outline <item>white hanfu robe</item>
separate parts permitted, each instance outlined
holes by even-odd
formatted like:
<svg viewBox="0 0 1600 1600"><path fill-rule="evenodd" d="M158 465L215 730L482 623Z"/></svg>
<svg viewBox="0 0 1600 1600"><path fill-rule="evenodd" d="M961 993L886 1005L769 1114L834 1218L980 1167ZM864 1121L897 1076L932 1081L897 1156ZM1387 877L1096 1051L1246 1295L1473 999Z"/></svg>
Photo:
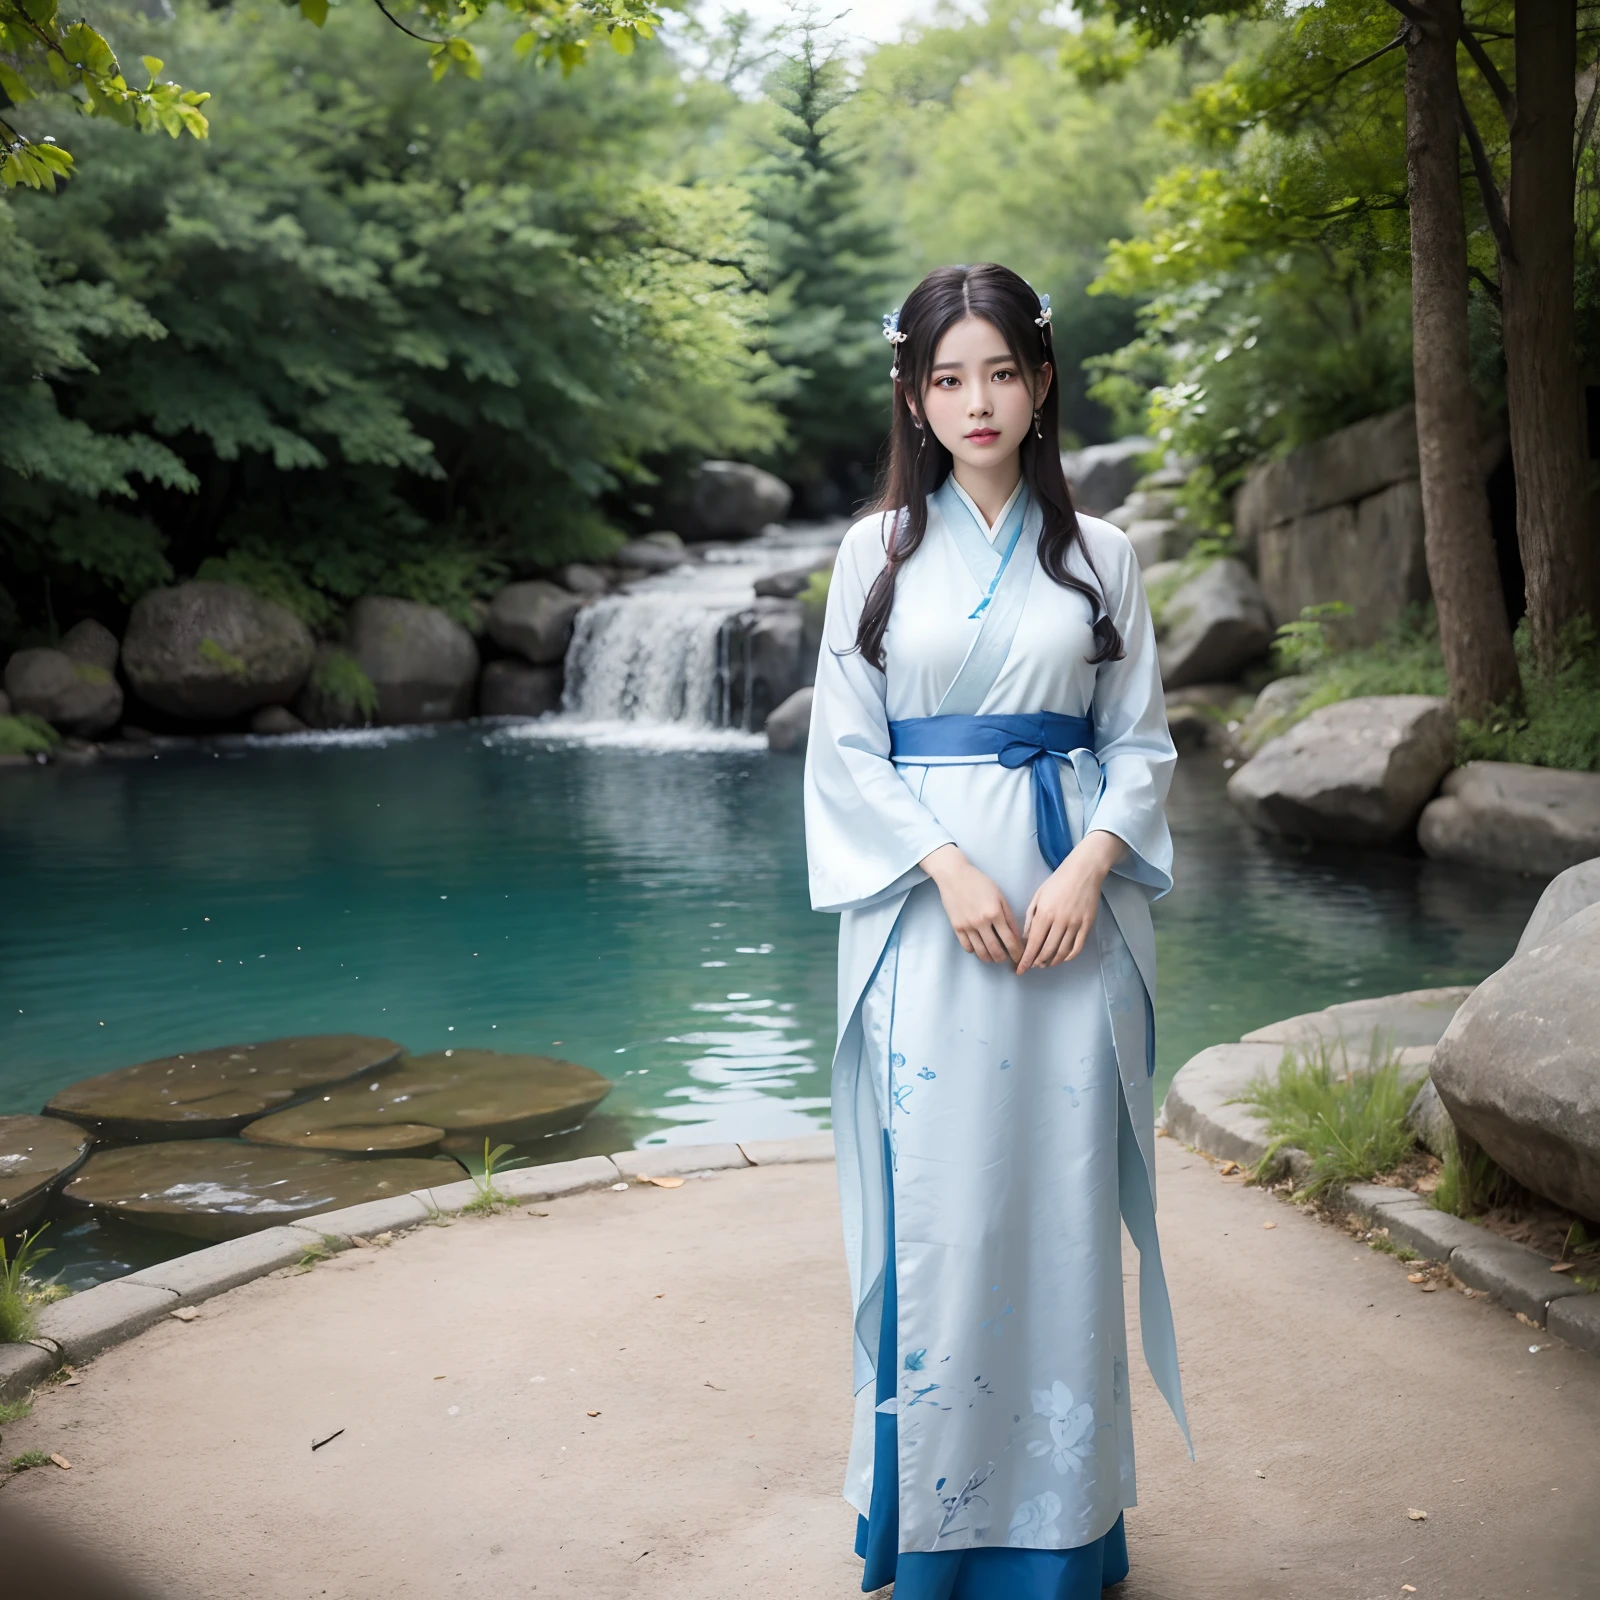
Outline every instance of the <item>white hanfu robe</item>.
<svg viewBox="0 0 1600 1600"><path fill-rule="evenodd" d="M1175 754L1167 729L1153 630L1136 560L1124 534L1105 522L1080 516L1082 536L1126 654L1093 667L1092 605L1037 565L1038 511L1030 502L1009 564L976 510L951 479L931 500L927 537L899 573L881 673L853 647L866 592L883 565L889 517L858 521L842 542L830 588L806 763L806 824L813 906L841 914L833 1118L855 1317L855 1425L844 1496L864 1516L872 1498L874 1410L892 1409L898 1421L900 1551L927 1552L1000 1545L1069 1550L1104 1536L1135 1498L1119 1213L1141 1251L1141 1321L1147 1360L1187 1439L1170 1314L1155 1232L1152 1086L1154 947L1148 903L1170 887L1171 844L1163 809ZM892 764L889 722L916 717L1042 712L1092 718L1093 746L1058 761L1073 841L1089 826L1121 837L1129 852L1108 881L1086 950L1073 962L1021 976L963 952L919 860L950 841L1001 887L1018 922L1050 869L1039 852L1030 770L996 762ZM893 1184L897 1308L895 1398L875 1407L874 1385L886 1259L885 1178Z"/></svg>

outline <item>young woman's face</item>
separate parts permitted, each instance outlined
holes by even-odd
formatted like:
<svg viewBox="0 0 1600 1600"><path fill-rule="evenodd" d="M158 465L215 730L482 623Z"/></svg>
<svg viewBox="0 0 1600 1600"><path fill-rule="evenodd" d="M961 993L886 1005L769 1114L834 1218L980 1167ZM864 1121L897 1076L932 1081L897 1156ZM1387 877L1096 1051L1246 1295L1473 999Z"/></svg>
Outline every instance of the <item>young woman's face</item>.
<svg viewBox="0 0 1600 1600"><path fill-rule="evenodd" d="M1047 393L1051 372L1047 363L1031 377L1016 363L997 327L985 320L972 316L953 325L943 336L936 351L929 383L922 397L921 418L958 463L989 470L1016 454L1032 425L1037 399Z"/></svg>

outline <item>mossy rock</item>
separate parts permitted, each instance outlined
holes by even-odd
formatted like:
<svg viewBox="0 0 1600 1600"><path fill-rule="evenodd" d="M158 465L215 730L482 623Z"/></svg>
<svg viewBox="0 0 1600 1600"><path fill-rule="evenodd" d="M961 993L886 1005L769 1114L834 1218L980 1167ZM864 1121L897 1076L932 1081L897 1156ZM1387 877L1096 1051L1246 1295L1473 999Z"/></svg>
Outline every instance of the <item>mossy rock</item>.
<svg viewBox="0 0 1600 1600"><path fill-rule="evenodd" d="M53 1188L77 1168L87 1155L93 1140L87 1131L61 1118L18 1114L0 1116L0 1235L14 1234L32 1226L42 1214Z"/></svg>
<svg viewBox="0 0 1600 1600"><path fill-rule="evenodd" d="M316 1091L377 1072L400 1058L402 1046L388 1039L351 1035L297 1037L228 1046L152 1060L87 1079L62 1090L45 1106L45 1113L82 1123L100 1140L154 1140L214 1137L238 1132L246 1124Z"/></svg>
<svg viewBox="0 0 1600 1600"><path fill-rule="evenodd" d="M84 1212L211 1241L227 1240L345 1207L461 1180L461 1169L451 1162L408 1158L358 1160L332 1153L274 1148L222 1139L189 1139L123 1146L94 1152L60 1193L62 1209Z"/></svg>
<svg viewBox="0 0 1600 1600"><path fill-rule="evenodd" d="M387 1129L399 1123L425 1124L443 1130L442 1148L448 1152L480 1154L484 1139L519 1144L578 1126L610 1090L609 1080L585 1067L552 1058L473 1049L455 1049L406 1059L374 1085L346 1084L325 1092L318 1098L246 1126L242 1136L249 1141L314 1149L316 1140L336 1131L349 1138L360 1137L360 1130Z"/></svg>
<svg viewBox="0 0 1600 1600"><path fill-rule="evenodd" d="M242 1135L252 1143L289 1148L327 1151L353 1157L428 1156L438 1153L445 1136L443 1128L413 1122L375 1123L323 1126L316 1114L322 1102L313 1100L247 1126Z"/></svg>

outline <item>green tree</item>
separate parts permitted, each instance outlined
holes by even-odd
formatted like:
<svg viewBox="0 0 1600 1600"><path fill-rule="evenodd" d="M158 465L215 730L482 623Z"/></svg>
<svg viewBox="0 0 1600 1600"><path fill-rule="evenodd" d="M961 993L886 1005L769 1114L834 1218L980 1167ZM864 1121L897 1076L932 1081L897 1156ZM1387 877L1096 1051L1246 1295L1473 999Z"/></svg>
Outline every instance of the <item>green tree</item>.
<svg viewBox="0 0 1600 1600"><path fill-rule="evenodd" d="M747 292L759 244L742 190L668 180L658 132L681 113L681 76L658 46L568 79L521 69L509 48L487 50L482 83L427 84L403 39L363 12L319 38L282 13L212 12L193 4L147 42L220 86L210 140L186 148L85 125L83 173L55 198L0 205L0 247L16 281L0 291L0 406L30 424L0 433L0 580L38 620L46 593L130 598L169 573L226 572L289 601L315 622L328 622L351 596L376 590L464 605L500 572L574 558L616 542L596 508L607 491L649 481L645 462L670 452L731 453L774 448L782 430L767 400L760 298Z"/></svg>

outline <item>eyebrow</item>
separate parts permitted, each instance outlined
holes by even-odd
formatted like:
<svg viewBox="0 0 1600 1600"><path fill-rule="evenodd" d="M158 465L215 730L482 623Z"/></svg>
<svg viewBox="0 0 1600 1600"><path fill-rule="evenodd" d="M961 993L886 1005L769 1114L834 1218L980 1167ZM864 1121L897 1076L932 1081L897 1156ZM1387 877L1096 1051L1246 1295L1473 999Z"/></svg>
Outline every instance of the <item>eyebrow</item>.
<svg viewBox="0 0 1600 1600"><path fill-rule="evenodd" d="M985 358L980 365L1018 365L1017 360L1008 352L1002 355ZM965 364L954 360L941 363L936 363L931 370L935 372L948 369L958 369Z"/></svg>

